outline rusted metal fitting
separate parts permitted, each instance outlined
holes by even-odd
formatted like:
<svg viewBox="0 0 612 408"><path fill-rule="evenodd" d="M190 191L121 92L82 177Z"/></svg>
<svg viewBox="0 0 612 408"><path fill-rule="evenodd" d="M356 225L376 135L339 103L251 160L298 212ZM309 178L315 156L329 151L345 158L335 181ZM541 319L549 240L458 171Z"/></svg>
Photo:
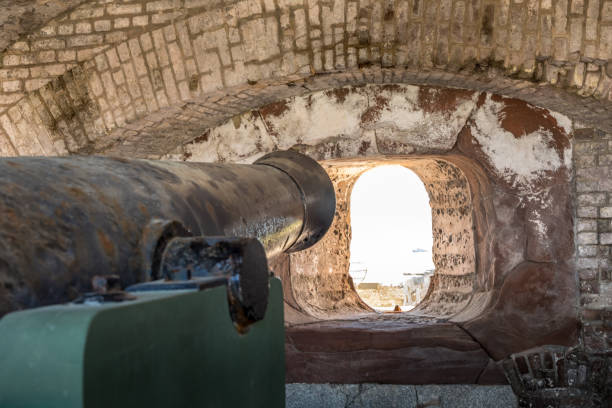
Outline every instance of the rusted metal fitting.
<svg viewBox="0 0 612 408"><path fill-rule="evenodd" d="M174 220L152 219L145 228L143 232L140 245L143 273L142 281L161 279L163 277L161 272L162 256L168 242L177 237L188 237L192 235L181 222Z"/></svg>
<svg viewBox="0 0 612 408"><path fill-rule="evenodd" d="M227 278L228 297L232 319L239 330L264 318L268 302L269 286L268 280L269 273L265 251L262 244L255 238L201 237L190 237L188 238L175 238L169 241L164 251L161 262L161 273L166 281L181 281L216 276L221 276Z"/></svg>
<svg viewBox="0 0 612 408"><path fill-rule="evenodd" d="M105 276L101 275L97 275L92 278L92 283L93 291L99 293L103 294L122 290L120 281L120 277L117 275L109 275Z"/></svg>
<svg viewBox="0 0 612 408"><path fill-rule="evenodd" d="M93 292L89 292L80 297L73 302L77 304L90 303L123 302L136 299L136 297L124 291L121 286L120 277L117 275L97 275L92 278L92 284Z"/></svg>

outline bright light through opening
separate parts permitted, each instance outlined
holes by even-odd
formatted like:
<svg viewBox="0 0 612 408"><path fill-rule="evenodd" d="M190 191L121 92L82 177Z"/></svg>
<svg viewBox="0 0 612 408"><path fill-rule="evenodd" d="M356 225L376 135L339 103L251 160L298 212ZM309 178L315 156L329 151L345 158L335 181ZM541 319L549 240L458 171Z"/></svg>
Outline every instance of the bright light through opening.
<svg viewBox="0 0 612 408"><path fill-rule="evenodd" d="M352 235L350 250L351 256L350 273L360 296L369 305L378 310L397 310L396 305L404 311L412 308L421 301L427 291L434 266L432 259L432 249L431 212L428 195L422 182L417 175L403 166L394 165L377 167L364 173L356 182L353 189L350 204Z"/></svg>

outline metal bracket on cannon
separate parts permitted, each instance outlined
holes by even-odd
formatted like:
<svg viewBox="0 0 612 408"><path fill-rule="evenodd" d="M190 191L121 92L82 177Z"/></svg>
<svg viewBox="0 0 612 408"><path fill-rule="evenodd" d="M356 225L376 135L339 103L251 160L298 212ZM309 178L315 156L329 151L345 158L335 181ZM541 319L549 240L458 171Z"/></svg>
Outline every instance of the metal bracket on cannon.
<svg viewBox="0 0 612 408"><path fill-rule="evenodd" d="M148 282L133 285L127 288L126 292L138 292L168 290L199 290L209 287L226 285L231 317L238 331L245 332L251 324L263 319L267 308L269 289L269 272L265 250L260 242L254 238L214 237L192 236L180 222L155 219L149 224L144 232L141 244L141 250Z"/></svg>
<svg viewBox="0 0 612 408"><path fill-rule="evenodd" d="M117 275L95 276L92 280L93 292L87 293L72 303L77 304L115 302L135 300L138 293L145 292L187 290L198 291L222 285L226 286L231 319L239 333L245 333L250 325L264 318L268 302L269 288L268 280L270 275L265 251L261 243L255 238L215 237L191 236L190 232L178 221L154 219L145 229L141 243L141 253L145 267L146 282L132 285L122 291L120 279Z"/></svg>

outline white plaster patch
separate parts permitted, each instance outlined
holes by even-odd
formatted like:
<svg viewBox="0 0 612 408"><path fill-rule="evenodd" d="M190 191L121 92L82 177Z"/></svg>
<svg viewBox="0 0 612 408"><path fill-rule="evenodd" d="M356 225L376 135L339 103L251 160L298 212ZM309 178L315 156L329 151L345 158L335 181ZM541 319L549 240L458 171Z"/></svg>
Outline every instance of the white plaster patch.
<svg viewBox="0 0 612 408"><path fill-rule="evenodd" d="M402 92L392 92L385 90L379 93L389 100L388 104L382 112L379 119L370 126L374 128L392 128L396 134L392 139L411 145L417 150L429 149L438 150L449 150L454 146L459 132L465 124L476 103L477 93L470 98L460 102L452 112L426 112L418 103L418 94L419 88L414 86L402 86ZM439 90L430 88L429 92L442 92Z"/></svg>
<svg viewBox="0 0 612 408"><path fill-rule="evenodd" d="M568 117L560 113L552 111L549 111L549 113L556 121L558 126L562 128L565 132L566 134L571 135L573 131L573 124L572 120Z"/></svg>
<svg viewBox="0 0 612 408"><path fill-rule="evenodd" d="M572 135L574 130L575 126L572 120L568 117L560 113L553 111L549 111L549 113L556 121L558 126L562 128L567 135ZM566 149L564 152L564 164L566 168L571 168L572 164L573 149Z"/></svg>
<svg viewBox="0 0 612 408"><path fill-rule="evenodd" d="M536 193L523 196L520 200L521 206L529 206L531 210L526 218L527 222L532 224L535 231L541 240L545 240L549 238L550 226L548 222L545 219L547 215L553 212L552 203L553 198L549 189L545 189Z"/></svg>
<svg viewBox="0 0 612 408"><path fill-rule="evenodd" d="M566 164L568 155L571 161L571 149L565 149L564 154L565 159L563 163L556 150L549 145L552 140L552 134L549 130L541 129L517 138L510 132L502 128L503 113L504 103L496 102L491 99L491 95L487 95L484 105L478 109L474 115L474 125L472 129L472 135L478 141L491 164L499 175L517 188L521 185L528 185L545 175L546 171L555 171Z"/></svg>
<svg viewBox="0 0 612 408"><path fill-rule="evenodd" d="M411 146L418 150L450 150L454 145L458 134L475 106L476 94L471 98L458 103L457 108L451 112L426 112L419 105L419 87L401 84L391 89L385 89L376 85L369 85L361 88L353 88L339 101L338 97L325 92L318 92L307 96L292 98L288 101L285 111L280 116L269 115L265 118L273 131L279 135L279 148L287 148L297 143L314 145L332 137L349 137L359 139L365 130L392 129L392 139ZM388 101L381 108L378 117L371 122L362 122L362 116L367 110L377 104L377 97ZM433 88L430 92L439 92Z"/></svg>
<svg viewBox="0 0 612 408"><path fill-rule="evenodd" d="M531 221L534 225L537 232L540 238L544 238L547 237L548 227L541 219L541 215L538 211L534 213L535 216Z"/></svg>
<svg viewBox="0 0 612 408"><path fill-rule="evenodd" d="M553 136L549 130L542 129L518 138L501 127L503 103L494 102L488 94L484 105L475 111L477 92L469 98L460 99L452 111L429 111L419 105L419 86L400 85L389 88L376 85L345 89L346 93L317 92L310 95L287 99L284 112L278 115L267 114L264 119L249 112L210 130L208 140L183 146L182 159L205 162L229 161L236 162L251 162L267 152L277 149L286 149L302 144L315 158L328 159L392 152L403 154L448 151L455 145L457 135L474 111L473 135L497 173L512 185L525 187L549 171L554 171L564 165L569 168L571 164L571 149L565 149L562 160L554 149L549 146ZM562 115L551 113L565 131L571 130L572 122ZM380 107L367 122L363 120L364 113L376 106ZM432 88L427 91L433 93L442 91ZM177 155L169 155L170 160Z"/></svg>
<svg viewBox="0 0 612 408"><path fill-rule="evenodd" d="M411 129L424 120L425 115L424 111L418 109L417 102L417 95L413 95L413 93L403 94L395 92L383 91L381 95L389 100L388 105L381 113L380 118L374 123L372 127L388 127L403 131Z"/></svg>
<svg viewBox="0 0 612 408"><path fill-rule="evenodd" d="M279 116L268 115L265 119L279 136L279 148L284 149L289 148L296 143L315 144L331 137L342 136L353 136L358 137L360 130L360 118L361 112L367 104L367 96L357 92L351 92L347 94L343 103L338 103L334 97L327 96L324 92L318 92L308 96L291 98L287 105L288 109Z"/></svg>
<svg viewBox="0 0 612 408"><path fill-rule="evenodd" d="M274 146L274 142L267 131L264 124L259 115L252 115L250 112L240 116L240 123L237 128L233 120L222 126L215 129L211 132L211 136L218 141L217 151L220 158L224 158L229 161L235 161L232 159L251 159L259 154L263 152L272 150Z"/></svg>
<svg viewBox="0 0 612 408"><path fill-rule="evenodd" d="M185 145L184 150L189 161L206 162L218 162L226 161L240 163L251 163L266 152L273 150L275 143L267 131L264 123L258 115L248 112L244 114L210 130L208 140L204 142Z"/></svg>

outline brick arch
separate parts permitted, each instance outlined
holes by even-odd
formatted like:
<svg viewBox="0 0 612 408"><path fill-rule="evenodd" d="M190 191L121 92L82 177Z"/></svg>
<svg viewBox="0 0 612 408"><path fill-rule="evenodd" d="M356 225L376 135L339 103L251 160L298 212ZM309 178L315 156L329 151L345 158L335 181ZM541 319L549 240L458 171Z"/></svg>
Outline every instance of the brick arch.
<svg viewBox="0 0 612 408"><path fill-rule="evenodd" d="M606 3L594 1L547 1L476 3L446 0L437 1L405 0L396 4L385 1L308 0L207 2L195 0L125 2L118 5L99 0L90 1L31 35L31 43L15 45L3 54L3 76L27 67L27 78L4 78L5 96L13 88L23 95L0 114L0 149L4 155L27 154L108 153L142 157L157 157L203 133L205 129L241 112L279 98L343 84L371 82L429 84L490 91L527 100L534 104L564 113L605 130L610 129L610 67L612 27L607 25L611 12ZM23 94L24 84L48 62L32 61L27 55L44 33L56 33L45 38L55 59L62 53L78 56L59 65L41 83L59 74L59 78L37 89L35 83ZM71 26L74 32L59 39L59 25ZM115 19L128 19L129 28L116 28ZM96 32L96 22L100 29L111 21L111 30Z"/></svg>
<svg viewBox="0 0 612 408"><path fill-rule="evenodd" d="M4 51L14 42L20 38L45 27L49 21L87 1L88 0L49 0L42 2L39 0L25 0L17 1L5 0L0 3L1 14L0 12L0 50Z"/></svg>

